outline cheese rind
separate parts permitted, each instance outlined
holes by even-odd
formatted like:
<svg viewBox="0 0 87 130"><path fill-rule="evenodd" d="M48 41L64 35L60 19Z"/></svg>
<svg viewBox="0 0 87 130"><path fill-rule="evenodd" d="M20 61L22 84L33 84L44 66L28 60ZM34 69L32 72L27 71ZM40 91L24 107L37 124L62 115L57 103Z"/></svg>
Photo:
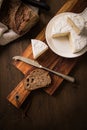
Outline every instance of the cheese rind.
<svg viewBox="0 0 87 130"><path fill-rule="evenodd" d="M48 49L48 46L43 42L39 40L33 39L31 39L32 48L33 54L34 59L36 59Z"/></svg>
<svg viewBox="0 0 87 130"><path fill-rule="evenodd" d="M82 19L80 23L81 26L79 28L78 24L77 24L69 17L68 16L67 21L68 23L77 34L80 34L84 28L85 24L84 26L84 21ZM79 17L79 19L78 22L80 19Z"/></svg>
<svg viewBox="0 0 87 130"><path fill-rule="evenodd" d="M70 13L72 14L70 15L66 13L65 15L61 15L61 17L59 17L57 21L56 20L52 28L52 38L57 38L57 37L65 35L69 37L69 40L71 48L72 53L75 53L80 51L85 47L87 46L87 32L85 32L85 29L83 29L85 26L85 22L83 18L81 17L83 16L79 16L79 14ZM81 33L79 36L78 34L75 29L74 30L70 24L68 24L67 19L68 18L69 18L73 20L75 25L78 27L81 32ZM70 33L67 33L68 32Z"/></svg>
<svg viewBox="0 0 87 130"><path fill-rule="evenodd" d="M76 53L80 51L85 47L87 46L87 39L85 35L81 36L82 35L78 35L72 31L70 34L69 41L70 39L70 43L72 48L70 49L72 49L72 53Z"/></svg>
<svg viewBox="0 0 87 130"><path fill-rule="evenodd" d="M67 31L68 32L59 33L53 34L52 37L55 38L66 36L67 36L71 33Z"/></svg>

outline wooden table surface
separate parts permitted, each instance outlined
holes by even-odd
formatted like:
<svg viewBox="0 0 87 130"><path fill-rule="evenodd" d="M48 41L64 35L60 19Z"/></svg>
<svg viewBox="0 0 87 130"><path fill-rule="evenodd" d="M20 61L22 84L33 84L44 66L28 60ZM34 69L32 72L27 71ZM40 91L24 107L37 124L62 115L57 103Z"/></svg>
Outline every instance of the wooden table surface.
<svg viewBox="0 0 87 130"><path fill-rule="evenodd" d="M12 104L10 104L6 98L8 95L14 88L24 77L24 75L12 65L12 57L16 55L21 55L26 48L29 44L31 38L35 38L43 28L62 6L66 1L67 0L46 0L46 2L50 5L51 9L49 12L43 11L45 10L40 10L39 14L40 16L40 20L38 24L29 32L21 38L5 46L4 47L0 46L0 130L20 130L18 129L25 130L23 129L28 130L28 129L33 130L48 130L46 129L53 130L83 130L87 130L87 53L84 54L73 69L70 74L76 77L78 81L77 84L73 84L66 81L63 81L63 82L53 96L51 96L44 92L42 89L33 91L28 97L20 109L15 108ZM87 8L87 0L79 0L80 5L79 3L73 10L73 12L81 12L86 6Z"/></svg>

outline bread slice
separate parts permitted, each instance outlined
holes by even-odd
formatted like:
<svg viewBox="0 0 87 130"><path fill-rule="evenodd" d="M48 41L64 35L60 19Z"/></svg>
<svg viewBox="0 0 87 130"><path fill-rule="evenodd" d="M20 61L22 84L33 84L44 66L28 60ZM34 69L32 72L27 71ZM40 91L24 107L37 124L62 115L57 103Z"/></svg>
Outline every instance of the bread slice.
<svg viewBox="0 0 87 130"><path fill-rule="evenodd" d="M48 86L51 82L51 78L48 72L42 69L36 69L34 70L28 75L24 81L24 85L25 89L29 90L33 90L44 87L48 87Z"/></svg>
<svg viewBox="0 0 87 130"><path fill-rule="evenodd" d="M32 48L33 54L34 59L36 59L48 49L48 46L43 42L39 40L33 39L31 39Z"/></svg>

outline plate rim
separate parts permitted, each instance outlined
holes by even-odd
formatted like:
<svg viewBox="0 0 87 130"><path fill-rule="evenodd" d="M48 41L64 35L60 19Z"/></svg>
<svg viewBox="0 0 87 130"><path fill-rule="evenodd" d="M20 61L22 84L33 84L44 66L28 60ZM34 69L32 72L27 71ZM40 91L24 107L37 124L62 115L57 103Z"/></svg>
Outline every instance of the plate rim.
<svg viewBox="0 0 87 130"><path fill-rule="evenodd" d="M68 12L64 12L59 14L58 14L53 17L48 23L46 27L45 34L47 44L52 51L56 54L62 57L67 58L75 58L80 56L87 52L87 46L80 51L76 53L73 53L71 52L73 56L68 56L62 55L54 50L49 43L49 39L47 38L47 34L50 26L50 24L52 29L52 25L55 19L57 19L59 17L64 16L62 15L73 14L71 15L76 14L78 13ZM51 38L50 37L50 39L51 39Z"/></svg>

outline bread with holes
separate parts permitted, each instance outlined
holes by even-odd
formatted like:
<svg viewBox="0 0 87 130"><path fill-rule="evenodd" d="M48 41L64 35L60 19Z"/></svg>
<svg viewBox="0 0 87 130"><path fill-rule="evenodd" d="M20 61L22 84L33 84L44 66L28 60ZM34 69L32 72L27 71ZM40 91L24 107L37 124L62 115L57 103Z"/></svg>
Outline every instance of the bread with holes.
<svg viewBox="0 0 87 130"><path fill-rule="evenodd" d="M51 78L49 74L50 73L42 69L36 69L34 70L25 78L24 83L24 88L31 91L32 90L38 89L39 88L48 87L49 85L50 83L51 85Z"/></svg>

